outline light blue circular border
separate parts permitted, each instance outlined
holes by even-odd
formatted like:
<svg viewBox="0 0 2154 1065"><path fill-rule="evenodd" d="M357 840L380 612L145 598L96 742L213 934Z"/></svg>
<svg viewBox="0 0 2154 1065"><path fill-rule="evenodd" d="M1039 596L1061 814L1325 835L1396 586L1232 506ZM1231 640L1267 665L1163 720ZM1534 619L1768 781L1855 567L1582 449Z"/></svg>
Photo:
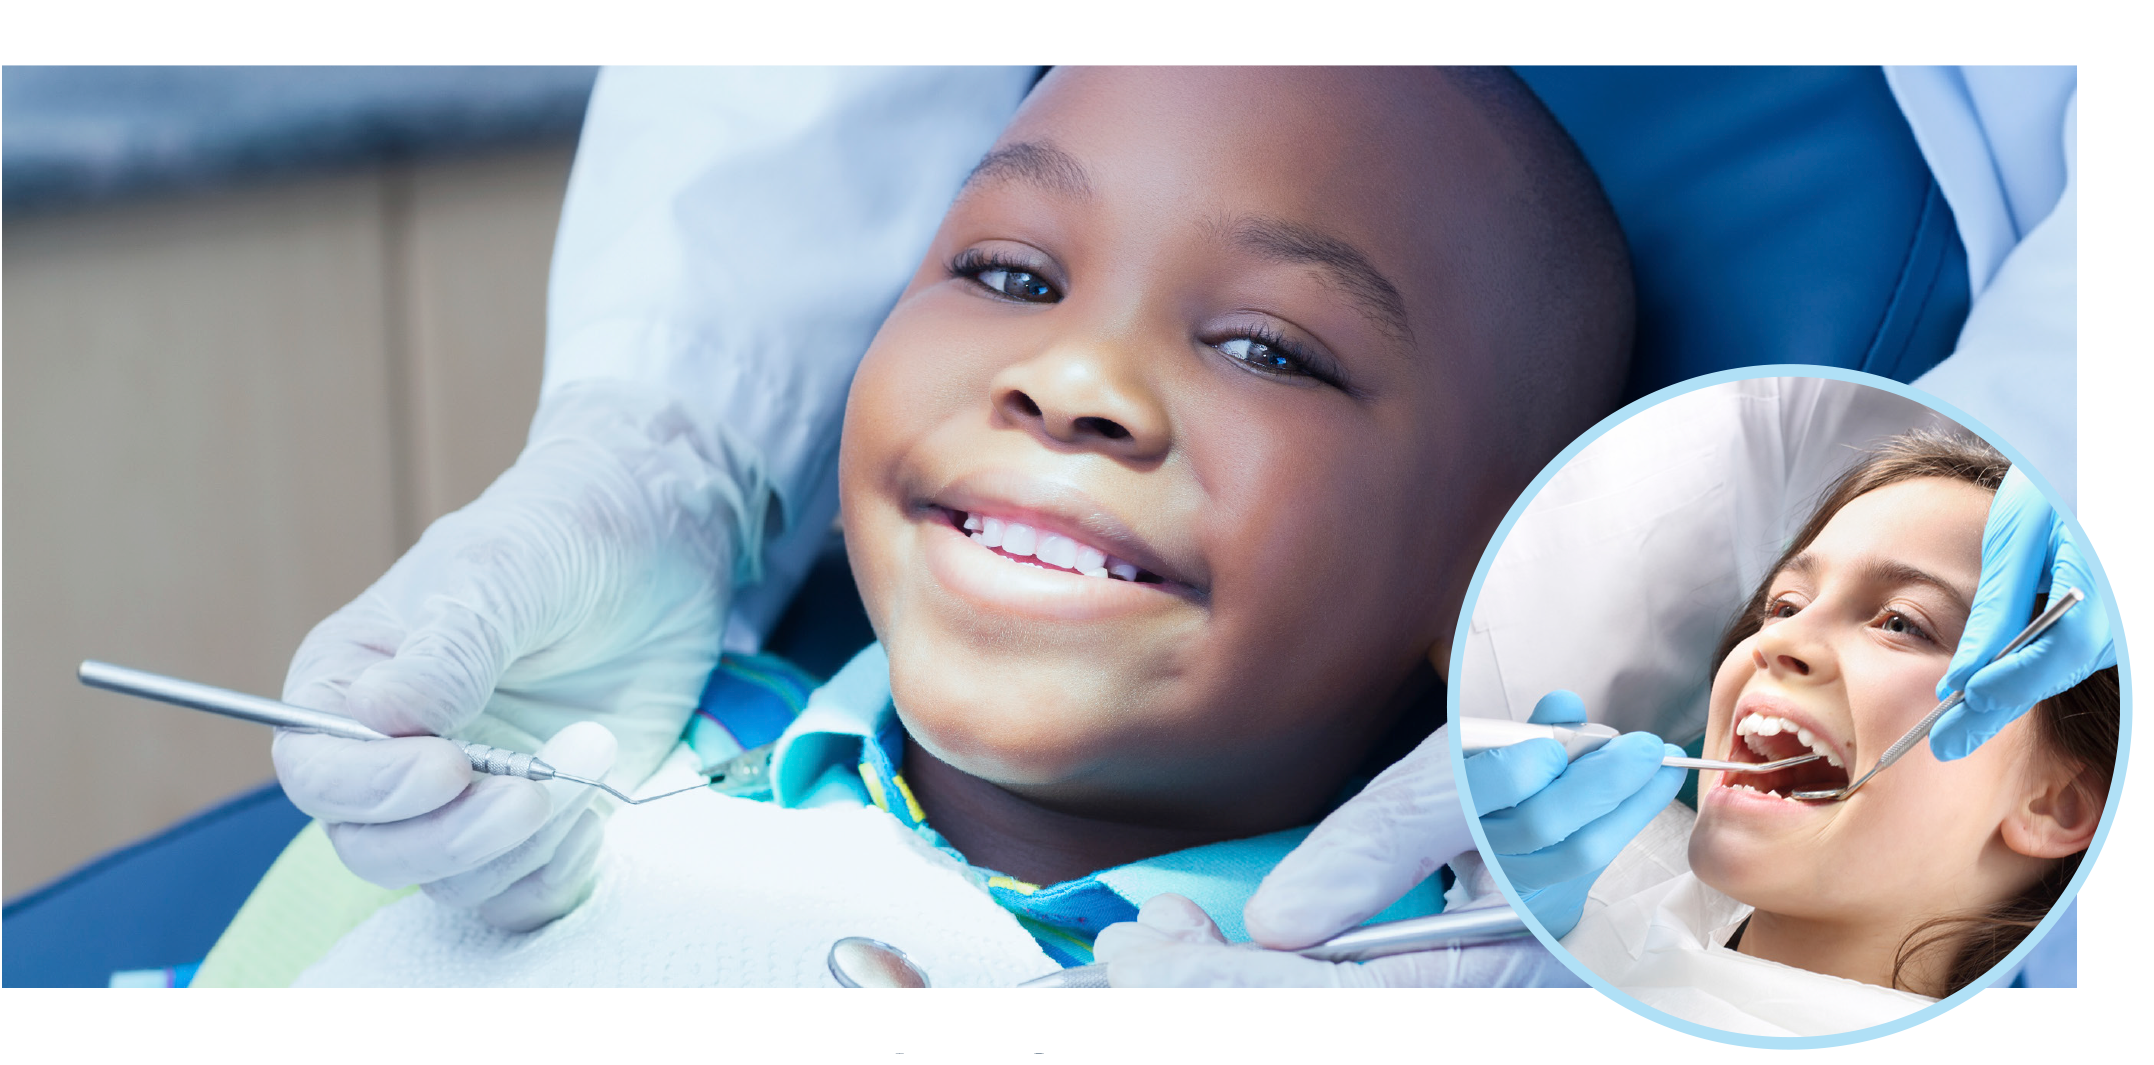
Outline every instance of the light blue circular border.
<svg viewBox="0 0 2154 1065"><path fill-rule="evenodd" d="M1479 561L1463 604L1450 658L1446 695L1455 714L1461 708L1461 679L1472 614L1492 562L1515 522L1548 481L1584 448L1631 417L1666 400L1710 386L1745 380L1799 377L1835 380L1873 387L1913 400L1949 417L1998 448L2034 482L2087 551L2085 556L2115 633L2121 697L2118 760L2098 830L2077 871L2050 912L2024 941L1978 981L1929 1006L1890 1022L1836 1034L1816 1036L1757 1036L1717 1029L1676 1017L1634 999L1579 963L1532 915L1496 860L1476 816L1466 818L1474 840L1503 895L1536 936L1572 972L1616 1002L1668 1027L1717 1042L1768 1049L1805 1049L1844 1046L1905 1030L1959 1005L2015 968L2053 927L2077 895L2108 836L2120 804L2130 746L2132 686L2125 639L2112 587L2089 539L2051 484L2010 445L1973 417L1934 396L1889 379L1851 370L1815 365L1781 364L1738 368L1697 377L1656 391L1631 403L1601 421L1550 461L1510 508ZM1469 803L1462 745L1454 729L1450 754L1462 801Z"/></svg>

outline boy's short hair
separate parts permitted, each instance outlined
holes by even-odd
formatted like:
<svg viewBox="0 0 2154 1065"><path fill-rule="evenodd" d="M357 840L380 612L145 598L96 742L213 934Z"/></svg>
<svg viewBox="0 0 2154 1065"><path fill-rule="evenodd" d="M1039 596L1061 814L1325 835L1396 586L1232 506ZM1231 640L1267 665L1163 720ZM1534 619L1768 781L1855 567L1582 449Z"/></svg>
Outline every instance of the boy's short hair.
<svg viewBox="0 0 2154 1065"><path fill-rule="evenodd" d="M1620 224L1595 172L1567 131L1520 77L1507 67L1445 67L1440 71L1484 116L1516 154L1523 192L1513 227L1524 242L1491 293L1503 303L1493 319L1507 324L1509 362L1499 370L1505 408L1522 421L1503 447L1528 456L1532 471L1617 407L1629 372L1636 330L1635 291L1627 245Z"/></svg>

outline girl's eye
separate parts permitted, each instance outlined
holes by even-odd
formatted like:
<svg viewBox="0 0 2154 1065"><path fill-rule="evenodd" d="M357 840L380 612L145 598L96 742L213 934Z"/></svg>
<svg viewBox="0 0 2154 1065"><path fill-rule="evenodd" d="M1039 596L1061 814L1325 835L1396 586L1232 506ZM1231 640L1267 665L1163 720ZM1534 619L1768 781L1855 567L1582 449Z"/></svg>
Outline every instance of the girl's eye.
<svg viewBox="0 0 2154 1065"><path fill-rule="evenodd" d="M1316 376L1303 359L1279 342L1246 336L1232 338L1216 345L1221 352L1260 372L1277 376L1293 376L1312 377Z"/></svg>
<svg viewBox="0 0 2154 1065"><path fill-rule="evenodd" d="M1929 634L1904 614L1894 611L1887 611L1880 617L1880 627L1893 635L1906 636L1930 642Z"/></svg>
<svg viewBox="0 0 2154 1065"><path fill-rule="evenodd" d="M1785 598L1773 600L1765 607L1765 618L1769 620L1782 620L1793 616L1800 610L1797 605Z"/></svg>

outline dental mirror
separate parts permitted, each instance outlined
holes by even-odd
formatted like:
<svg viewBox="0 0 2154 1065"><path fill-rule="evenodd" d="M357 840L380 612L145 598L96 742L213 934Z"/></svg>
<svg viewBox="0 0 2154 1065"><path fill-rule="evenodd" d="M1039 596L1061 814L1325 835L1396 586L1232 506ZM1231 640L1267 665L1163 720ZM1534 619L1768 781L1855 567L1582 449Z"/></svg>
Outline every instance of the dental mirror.
<svg viewBox="0 0 2154 1065"><path fill-rule="evenodd" d="M827 958L829 971L841 986L849 988L925 988L930 986L927 975L900 950L880 941L863 937L845 937L833 943Z"/></svg>

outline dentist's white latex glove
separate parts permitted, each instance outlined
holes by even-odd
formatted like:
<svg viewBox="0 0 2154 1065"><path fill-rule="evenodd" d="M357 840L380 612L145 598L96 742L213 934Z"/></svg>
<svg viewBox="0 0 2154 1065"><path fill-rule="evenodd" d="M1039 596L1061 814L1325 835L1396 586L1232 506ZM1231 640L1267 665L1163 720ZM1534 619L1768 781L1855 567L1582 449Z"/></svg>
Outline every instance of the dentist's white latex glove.
<svg viewBox="0 0 2154 1065"><path fill-rule="evenodd" d="M764 513L738 486L757 482L735 456L708 454L688 420L663 394L647 385L593 379L564 385L546 396L523 454L476 502L435 522L414 547L365 593L315 627L296 652L283 693L290 703L351 717L400 739L368 742L280 731L272 749L279 780L297 807L324 822L341 859L359 876L385 886L425 884L431 894L505 927L532 928L574 907L588 879L601 828L586 787L475 774L450 737L539 754L565 773L600 774L625 791L648 775L676 742L718 657L737 544L750 546L739 515ZM605 729L566 730L586 719Z"/></svg>
<svg viewBox="0 0 2154 1065"><path fill-rule="evenodd" d="M1227 945L1212 921L1193 902L1176 895L1157 896L1140 908L1139 920L1110 926L1094 940L1095 959L1110 964L1109 978L1117 986L1577 986L1577 981L1534 940L1396 956L1362 963L1325 963L1281 952L1319 943L1370 919L1463 852L1479 867L1452 770L1447 726L1435 732L1330 815L1265 878L1244 909L1244 923L1254 941L1269 952ZM1492 905L1503 905L1501 894L1489 893Z"/></svg>

